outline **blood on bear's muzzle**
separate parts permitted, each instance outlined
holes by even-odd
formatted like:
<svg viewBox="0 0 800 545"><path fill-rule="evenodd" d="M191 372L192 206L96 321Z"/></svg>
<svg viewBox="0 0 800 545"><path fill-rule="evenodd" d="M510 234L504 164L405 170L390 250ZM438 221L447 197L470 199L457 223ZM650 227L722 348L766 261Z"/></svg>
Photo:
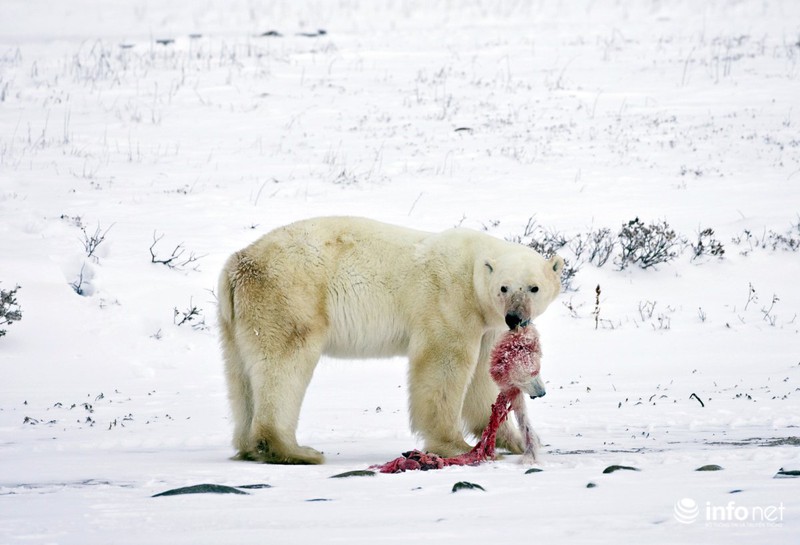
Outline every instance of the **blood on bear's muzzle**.
<svg viewBox="0 0 800 545"><path fill-rule="evenodd" d="M530 306L524 293L520 290L512 294L506 308L506 313L504 319L506 324L510 330L514 330L520 327L525 327L530 323L531 317Z"/></svg>

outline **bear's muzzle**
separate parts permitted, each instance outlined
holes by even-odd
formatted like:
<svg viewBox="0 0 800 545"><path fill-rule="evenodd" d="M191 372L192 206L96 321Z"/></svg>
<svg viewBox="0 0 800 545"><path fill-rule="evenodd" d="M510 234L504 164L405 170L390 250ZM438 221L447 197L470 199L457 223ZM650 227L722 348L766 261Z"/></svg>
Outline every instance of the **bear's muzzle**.
<svg viewBox="0 0 800 545"><path fill-rule="evenodd" d="M523 320L521 316L516 312L510 312L505 315L505 322L509 329L510 330L514 330L521 324Z"/></svg>

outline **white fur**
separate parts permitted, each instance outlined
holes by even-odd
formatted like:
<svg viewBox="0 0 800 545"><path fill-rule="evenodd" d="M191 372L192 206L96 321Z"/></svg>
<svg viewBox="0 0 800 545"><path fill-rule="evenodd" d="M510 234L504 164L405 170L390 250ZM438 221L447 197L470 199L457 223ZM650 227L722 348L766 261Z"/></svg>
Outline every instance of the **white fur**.
<svg viewBox="0 0 800 545"><path fill-rule="evenodd" d="M538 461L538 452L541 445L540 438L533 428L528 417L526 403L524 394L520 393L513 399L512 406L519 429L524 441L524 449L521 461L522 464L530 465Z"/></svg>
<svg viewBox="0 0 800 545"><path fill-rule="evenodd" d="M234 444L242 458L281 463L321 463L324 457L314 449L297 445L295 434L300 407L315 366L322 354L351 358L408 355L411 427L423 436L426 450L448 457L470 450L461 429L479 434L488 421L491 405L498 392L488 373L488 358L497 336L506 329L505 316L510 312L529 320L541 314L560 291L561 257L546 259L529 248L466 229L452 229L439 234L418 231L359 218L339 217L304 220L272 231L229 259L219 279L219 320L229 393L235 423ZM516 453L525 450L525 443L512 426L504 425L498 438Z"/></svg>

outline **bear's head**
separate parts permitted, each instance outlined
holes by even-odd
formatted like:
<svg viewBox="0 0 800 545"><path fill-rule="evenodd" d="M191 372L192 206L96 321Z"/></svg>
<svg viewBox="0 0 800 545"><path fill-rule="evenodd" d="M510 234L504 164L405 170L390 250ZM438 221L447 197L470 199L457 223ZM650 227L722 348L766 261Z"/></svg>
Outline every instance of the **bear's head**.
<svg viewBox="0 0 800 545"><path fill-rule="evenodd" d="M488 291L488 298L483 299L490 307L490 313L498 324L503 320L509 329L513 330L520 326L524 327L545 311L551 302L557 297L561 290L561 275L564 264L563 259L557 254L547 260L534 250L522 246L492 259L484 259L480 266L484 289Z"/></svg>

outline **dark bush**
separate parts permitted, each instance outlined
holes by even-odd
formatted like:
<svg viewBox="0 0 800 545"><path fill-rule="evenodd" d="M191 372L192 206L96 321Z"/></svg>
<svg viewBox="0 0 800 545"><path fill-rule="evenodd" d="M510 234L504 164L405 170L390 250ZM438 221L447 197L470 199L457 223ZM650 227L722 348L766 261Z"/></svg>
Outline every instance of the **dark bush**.
<svg viewBox="0 0 800 545"><path fill-rule="evenodd" d="M714 231L710 228L706 228L698 233L698 237L697 242L691 244L692 252L692 260L705 256L722 258L725 252L724 248L721 242L714 238Z"/></svg>
<svg viewBox="0 0 800 545"><path fill-rule="evenodd" d="M6 335L7 331L1 327L5 326L9 326L14 322L21 320L22 314L20 307L16 299L16 294L21 286L17 286L10 290L6 290L0 289L0 337Z"/></svg>
<svg viewBox="0 0 800 545"><path fill-rule="evenodd" d="M602 228L589 233L588 238L587 249L589 262L598 267L603 267L613 253L616 245L616 241L611 233L610 229Z"/></svg>
<svg viewBox="0 0 800 545"><path fill-rule="evenodd" d="M621 252L616 263L621 270L634 263L644 270L659 264L668 262L678 256L685 240L677 235L675 231L664 221L646 225L638 217L623 225L618 235L618 240L621 247Z"/></svg>

